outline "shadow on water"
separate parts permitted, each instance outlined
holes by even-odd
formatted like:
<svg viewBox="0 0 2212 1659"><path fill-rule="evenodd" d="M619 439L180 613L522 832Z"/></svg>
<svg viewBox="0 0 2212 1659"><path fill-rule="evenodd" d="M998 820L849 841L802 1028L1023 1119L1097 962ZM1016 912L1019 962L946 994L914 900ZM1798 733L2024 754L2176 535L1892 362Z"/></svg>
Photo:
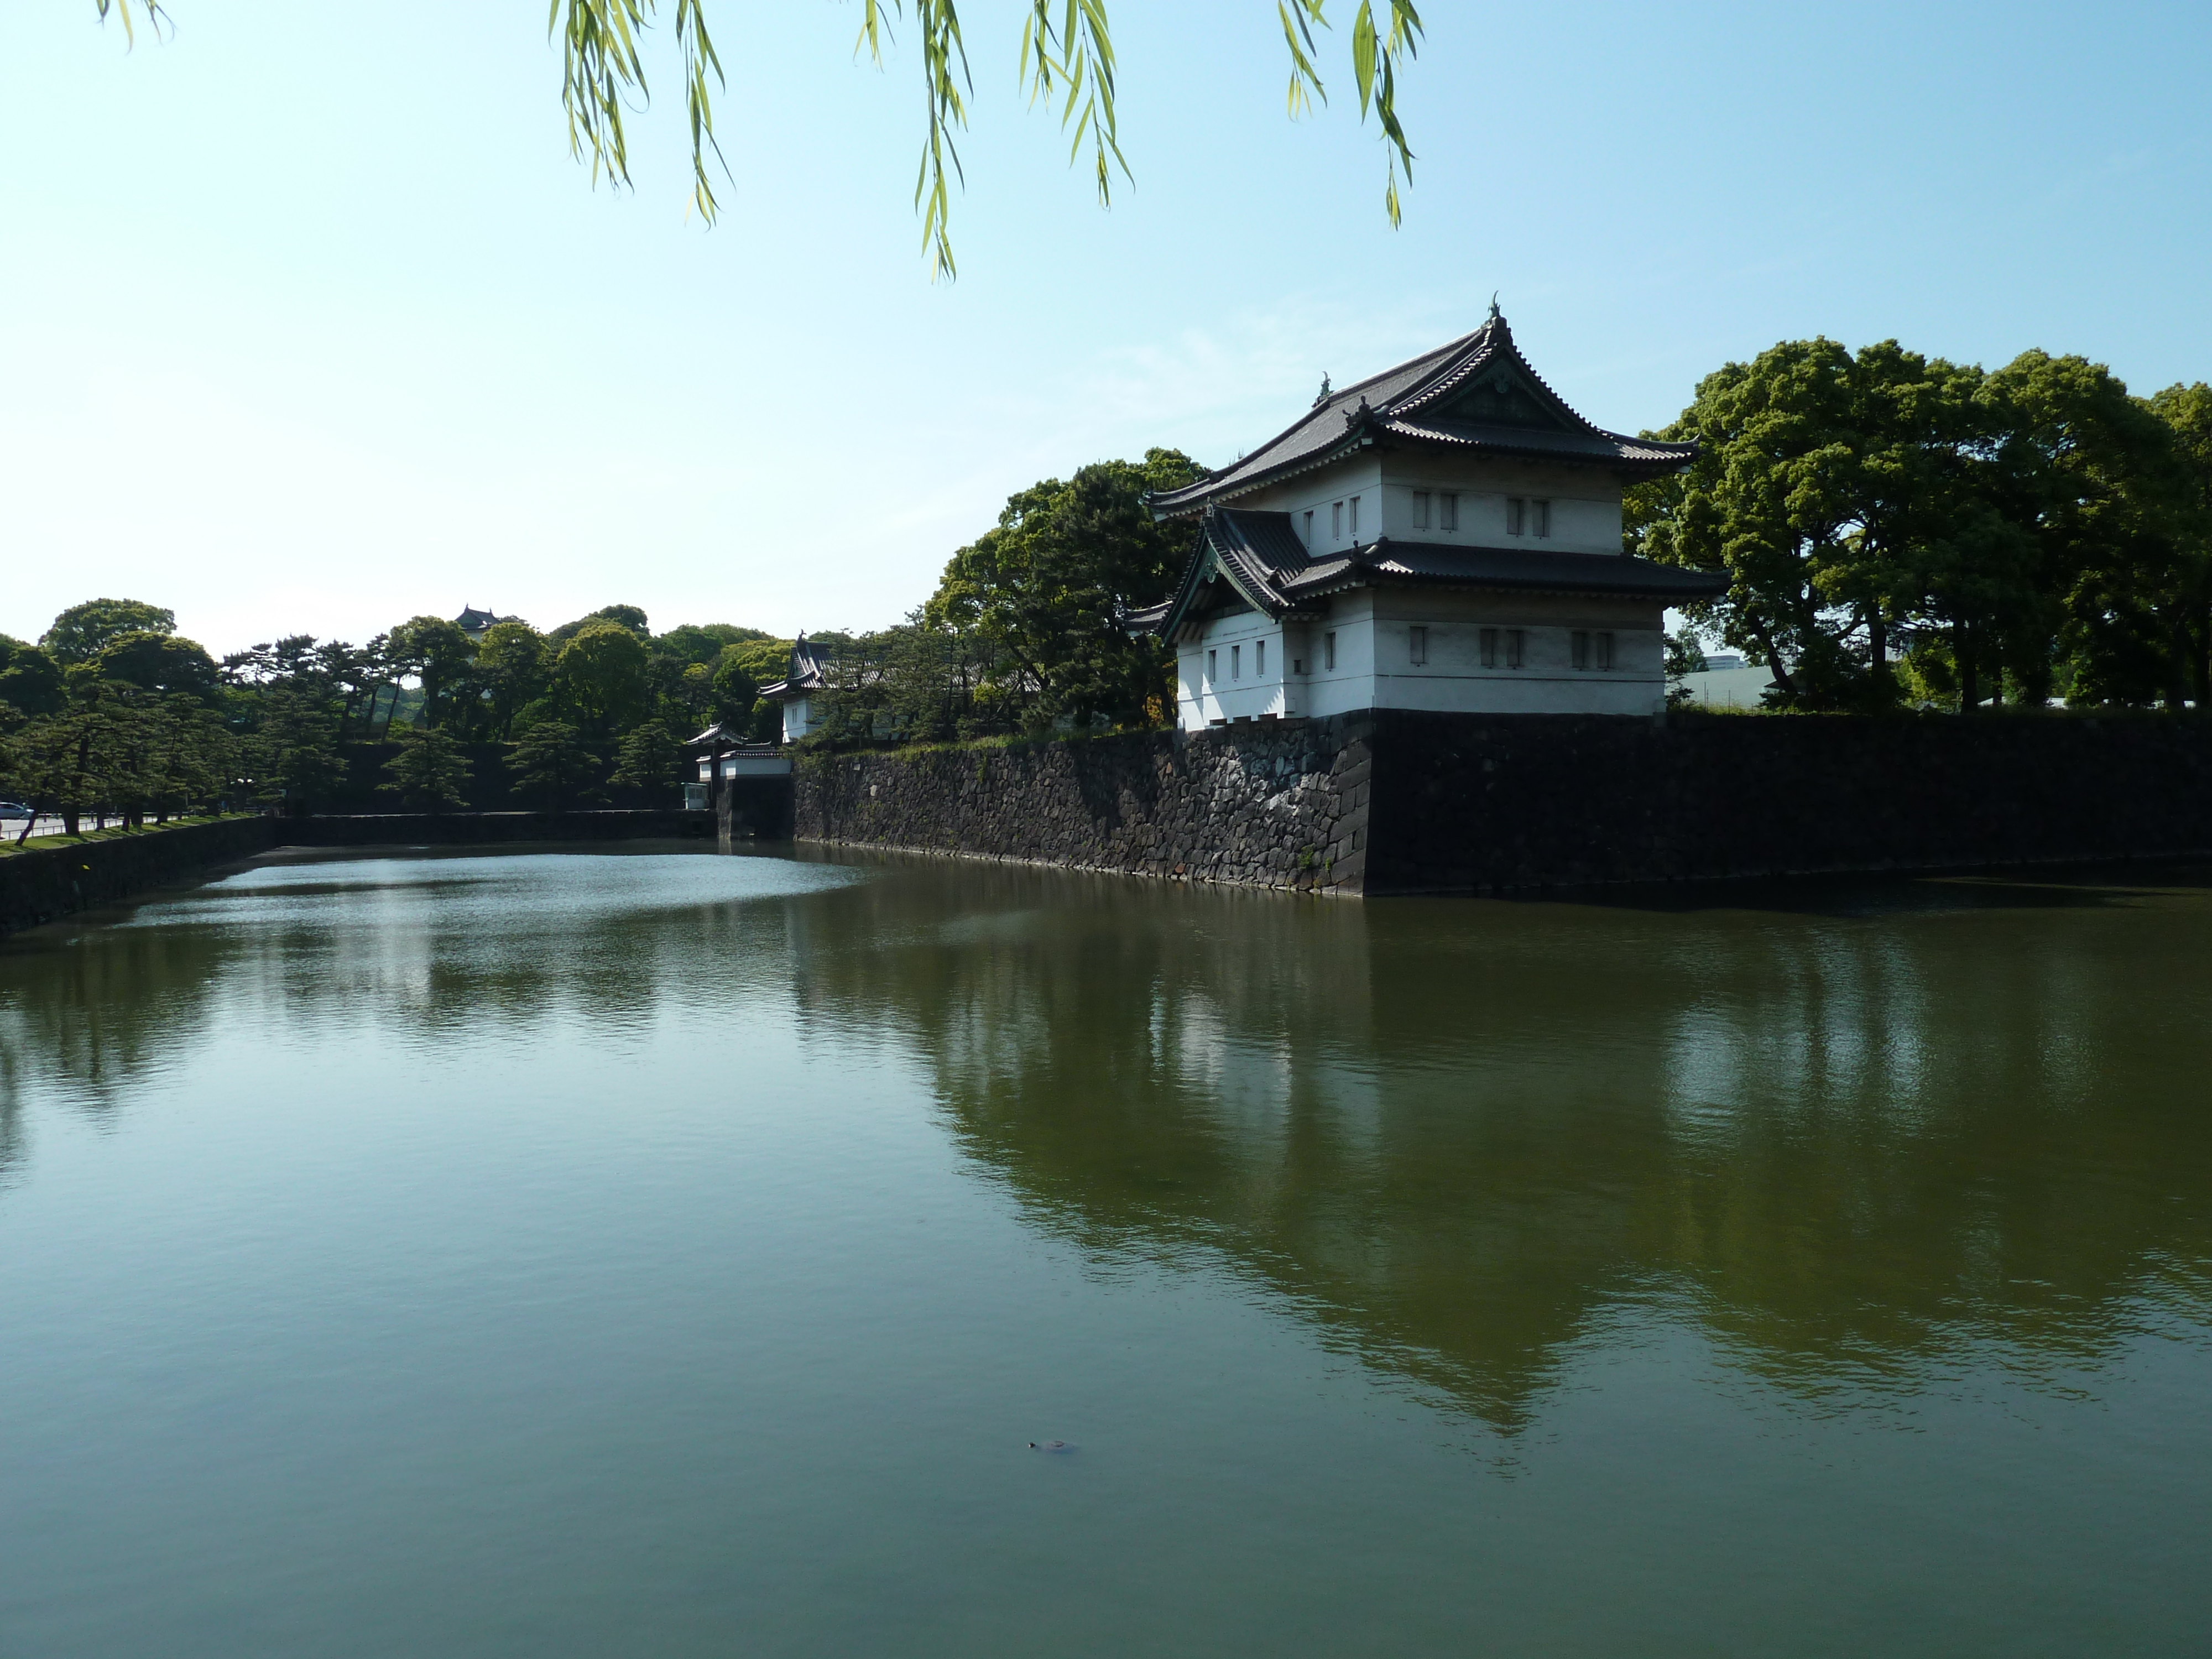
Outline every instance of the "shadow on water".
<svg viewBox="0 0 2212 1659"><path fill-rule="evenodd" d="M738 902L716 890L711 855L569 872L556 904L528 900L546 867L513 855L442 860L433 873L301 860L146 913L131 924L10 945L0 958L0 1166L20 1154L17 1100L44 1082L98 1113L207 1031L236 999L307 998L406 1030L501 1041L554 1019L641 1033L670 998L784 1007L833 1059L842 1036L863 1030L918 1057L957 1145L1036 1227L1074 1242L1109 1273L1137 1261L1224 1263L1371 1364L1417 1381L1505 1431L1528 1426L1577 1346L1654 1316L1690 1326L1812 1410L1880 1408L1972 1358L2036 1383L2077 1388L2147 1328L2197 1336L2212 1316L2212 1115L2204 1109L2212 905L2201 885L1969 880L1856 884L1849 904L1646 906L1621 902L1307 901L950 862L814 854Z"/></svg>

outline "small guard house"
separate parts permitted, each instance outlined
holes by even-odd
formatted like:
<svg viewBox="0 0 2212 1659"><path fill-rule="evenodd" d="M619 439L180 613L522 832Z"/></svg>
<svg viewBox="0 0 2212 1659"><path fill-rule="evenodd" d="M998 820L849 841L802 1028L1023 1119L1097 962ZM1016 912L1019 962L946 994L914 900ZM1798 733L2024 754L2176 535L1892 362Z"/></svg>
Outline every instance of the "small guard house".
<svg viewBox="0 0 2212 1659"><path fill-rule="evenodd" d="M1184 730L1379 708L1463 712L1650 714L1664 707L1663 617L1668 605L1717 595L1725 579L1650 562L1623 552L1623 487L1686 466L1697 446L1634 438L1595 427L1569 407L1528 365L1496 305L1476 331L1317 401L1308 413L1249 454L1191 485L1150 499L1156 517L1194 521L1194 550L1170 598L1128 618L1131 631L1158 633L1176 647L1178 721Z"/></svg>

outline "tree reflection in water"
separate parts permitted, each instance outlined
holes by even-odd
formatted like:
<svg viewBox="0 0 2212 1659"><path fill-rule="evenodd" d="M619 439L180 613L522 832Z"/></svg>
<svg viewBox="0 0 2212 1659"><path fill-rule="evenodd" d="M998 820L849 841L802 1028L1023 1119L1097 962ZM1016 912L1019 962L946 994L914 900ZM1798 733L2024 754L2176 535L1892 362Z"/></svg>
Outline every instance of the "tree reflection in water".
<svg viewBox="0 0 2212 1659"><path fill-rule="evenodd" d="M104 1115L244 1004L285 999L416 1042L520 1042L549 1022L590 1024L653 1063L655 1013L677 1002L796 1023L813 1063L831 1066L856 1039L917 1055L958 1144L1042 1228L1078 1242L1103 1269L1135 1257L1228 1262L1370 1362L1419 1380L1501 1430L1523 1428L1576 1347L1684 1322L1811 1409L1863 1410L1908 1398L1971 1360L2076 1388L2141 1329L2201 1333L2212 1312L2212 1135L2202 1109L2212 906L2202 884L1899 883L1674 903L1306 901L945 862L815 854L789 866L791 889L727 902L697 877L713 860L613 858L555 907L514 902L531 857L455 858L386 884L343 863L295 862L142 913L131 924L28 935L0 960L0 1182L23 1156L20 1103L40 1089ZM868 877L819 888L824 860Z"/></svg>

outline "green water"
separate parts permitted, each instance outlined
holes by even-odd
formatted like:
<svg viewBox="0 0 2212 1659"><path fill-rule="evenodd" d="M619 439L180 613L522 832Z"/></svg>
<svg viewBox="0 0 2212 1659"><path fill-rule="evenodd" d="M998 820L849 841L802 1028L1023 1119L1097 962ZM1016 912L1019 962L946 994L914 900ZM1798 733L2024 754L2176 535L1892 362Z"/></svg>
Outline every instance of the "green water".
<svg viewBox="0 0 2212 1659"><path fill-rule="evenodd" d="M21 1656L2195 1654L2212 1640L2212 886L2183 875L1808 887L1650 904L1298 901L936 862L835 861L659 850L277 860L127 915L0 945L0 1655Z"/></svg>

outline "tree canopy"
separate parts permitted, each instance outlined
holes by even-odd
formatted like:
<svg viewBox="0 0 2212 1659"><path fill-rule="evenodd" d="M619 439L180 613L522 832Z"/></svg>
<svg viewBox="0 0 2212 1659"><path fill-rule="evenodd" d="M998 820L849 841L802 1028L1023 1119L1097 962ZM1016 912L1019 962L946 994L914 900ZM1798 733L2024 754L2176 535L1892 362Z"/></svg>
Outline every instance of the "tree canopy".
<svg viewBox="0 0 2212 1659"><path fill-rule="evenodd" d="M58 663L66 665L87 660L115 641L131 633L168 634L174 630L175 617L171 611L135 600L99 599L70 607L58 616L39 643Z"/></svg>
<svg viewBox="0 0 2212 1659"><path fill-rule="evenodd" d="M2212 391L2179 386L2140 399L2104 366L2033 349L1993 374L1879 343L1854 352L1825 338L1788 342L1709 375L1666 437L1697 439L1700 455L1683 475L1632 489L1624 507L1628 545L1658 559L1727 574L1729 592L1691 615L1772 668L1783 702L1804 708L1885 708L1907 697L1978 707L1989 693L2039 706L2056 692L2087 702L2212 702L2212 464L2206 459Z"/></svg>

